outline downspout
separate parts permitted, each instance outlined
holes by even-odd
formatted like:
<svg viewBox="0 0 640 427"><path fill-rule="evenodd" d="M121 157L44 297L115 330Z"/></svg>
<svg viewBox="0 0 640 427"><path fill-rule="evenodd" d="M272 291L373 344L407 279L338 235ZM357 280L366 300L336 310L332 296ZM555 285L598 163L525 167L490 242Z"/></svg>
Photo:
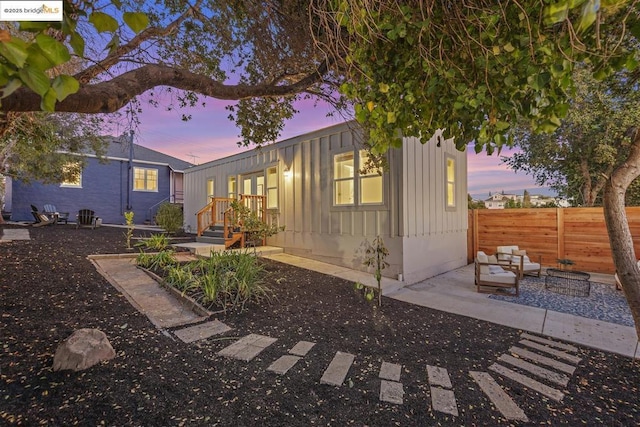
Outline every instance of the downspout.
<svg viewBox="0 0 640 427"><path fill-rule="evenodd" d="M133 141L134 131L132 130L130 131L129 146L128 173L127 186L127 208L126 206L127 211L131 211L132 209L131 203L133 182L133 150L134 152Z"/></svg>

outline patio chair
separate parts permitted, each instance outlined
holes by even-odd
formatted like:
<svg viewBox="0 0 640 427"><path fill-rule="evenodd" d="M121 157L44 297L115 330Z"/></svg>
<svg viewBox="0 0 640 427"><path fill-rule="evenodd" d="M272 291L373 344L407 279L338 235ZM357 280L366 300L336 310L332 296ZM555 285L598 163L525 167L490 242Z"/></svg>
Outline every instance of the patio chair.
<svg viewBox="0 0 640 427"><path fill-rule="evenodd" d="M520 278L522 278L524 274L538 276L536 277L541 277L542 264L541 255L538 255L536 262L531 260L525 250L520 250L518 246L514 245L508 246L497 246L497 256L499 261L511 261L518 266L520 274Z"/></svg>
<svg viewBox="0 0 640 427"><path fill-rule="evenodd" d="M93 230L97 226L97 222L99 218L96 216L94 211L89 209L80 209L77 215L76 222L76 228L83 227L91 227Z"/></svg>
<svg viewBox="0 0 640 427"><path fill-rule="evenodd" d="M38 227L48 225L55 223L55 219L52 219L43 213L39 212L38 208L34 205L30 205L31 207L31 212L33 216L35 221L32 225L34 227Z"/></svg>
<svg viewBox="0 0 640 427"><path fill-rule="evenodd" d="M505 290L515 289L515 296L519 296L519 282L520 276L517 265L512 263L511 260L503 261L499 263L495 255L489 256L482 251L478 251L475 261L475 284L477 288L477 292L482 293L505 294Z"/></svg>
<svg viewBox="0 0 640 427"><path fill-rule="evenodd" d="M43 213L50 218L55 219L55 222L64 222L66 225L68 222L69 212L60 212L56 209L55 205L49 204L45 204L43 208Z"/></svg>

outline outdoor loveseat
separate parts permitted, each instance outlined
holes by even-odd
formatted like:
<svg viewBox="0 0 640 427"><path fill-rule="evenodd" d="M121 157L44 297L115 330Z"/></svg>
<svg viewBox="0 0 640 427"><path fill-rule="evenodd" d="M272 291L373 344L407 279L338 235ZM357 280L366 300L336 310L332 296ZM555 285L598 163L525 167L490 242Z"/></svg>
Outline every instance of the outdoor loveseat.
<svg viewBox="0 0 640 427"><path fill-rule="evenodd" d="M519 282L520 276L518 266L510 261L512 260L506 260L499 263L495 255L489 256L482 251L478 251L475 262L475 284L477 288L477 292L486 293L502 294L512 289L515 291L515 296L519 296Z"/></svg>
<svg viewBox="0 0 640 427"><path fill-rule="evenodd" d="M521 279L524 274L540 277L542 268L541 260L541 256L537 257L536 262L531 260L525 250L520 250L518 246L514 245L508 246L497 246L497 254L498 262L503 262L510 261L518 266L520 277Z"/></svg>

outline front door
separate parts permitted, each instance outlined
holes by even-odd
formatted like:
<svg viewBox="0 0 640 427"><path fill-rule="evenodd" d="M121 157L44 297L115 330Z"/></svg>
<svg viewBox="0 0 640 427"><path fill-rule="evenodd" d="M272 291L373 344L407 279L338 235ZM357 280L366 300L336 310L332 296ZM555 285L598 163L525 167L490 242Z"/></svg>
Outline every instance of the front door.
<svg viewBox="0 0 640 427"><path fill-rule="evenodd" d="M262 172L247 175L243 175L242 180L242 189L241 193L248 195L264 195L264 173Z"/></svg>
<svg viewBox="0 0 640 427"><path fill-rule="evenodd" d="M257 173L242 175L242 189L241 194L246 195L254 195L264 196L265 186L265 180L263 171ZM246 198L244 203L253 210L257 212L260 217L262 216L262 199Z"/></svg>

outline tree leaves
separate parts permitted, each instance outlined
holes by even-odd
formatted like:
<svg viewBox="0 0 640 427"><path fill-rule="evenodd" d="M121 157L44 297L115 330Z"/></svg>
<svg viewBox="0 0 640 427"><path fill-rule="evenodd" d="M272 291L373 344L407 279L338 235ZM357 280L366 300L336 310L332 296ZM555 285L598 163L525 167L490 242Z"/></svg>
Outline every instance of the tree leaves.
<svg viewBox="0 0 640 427"><path fill-rule="evenodd" d="M118 21L114 18L106 13L94 11L89 17L89 22L93 24L93 25L99 33L106 32L112 33L118 30L119 26Z"/></svg>
<svg viewBox="0 0 640 427"><path fill-rule="evenodd" d="M136 33L138 33L145 29L149 24L149 19L147 15L143 13L135 12L125 12L123 15L123 19L126 24Z"/></svg>

